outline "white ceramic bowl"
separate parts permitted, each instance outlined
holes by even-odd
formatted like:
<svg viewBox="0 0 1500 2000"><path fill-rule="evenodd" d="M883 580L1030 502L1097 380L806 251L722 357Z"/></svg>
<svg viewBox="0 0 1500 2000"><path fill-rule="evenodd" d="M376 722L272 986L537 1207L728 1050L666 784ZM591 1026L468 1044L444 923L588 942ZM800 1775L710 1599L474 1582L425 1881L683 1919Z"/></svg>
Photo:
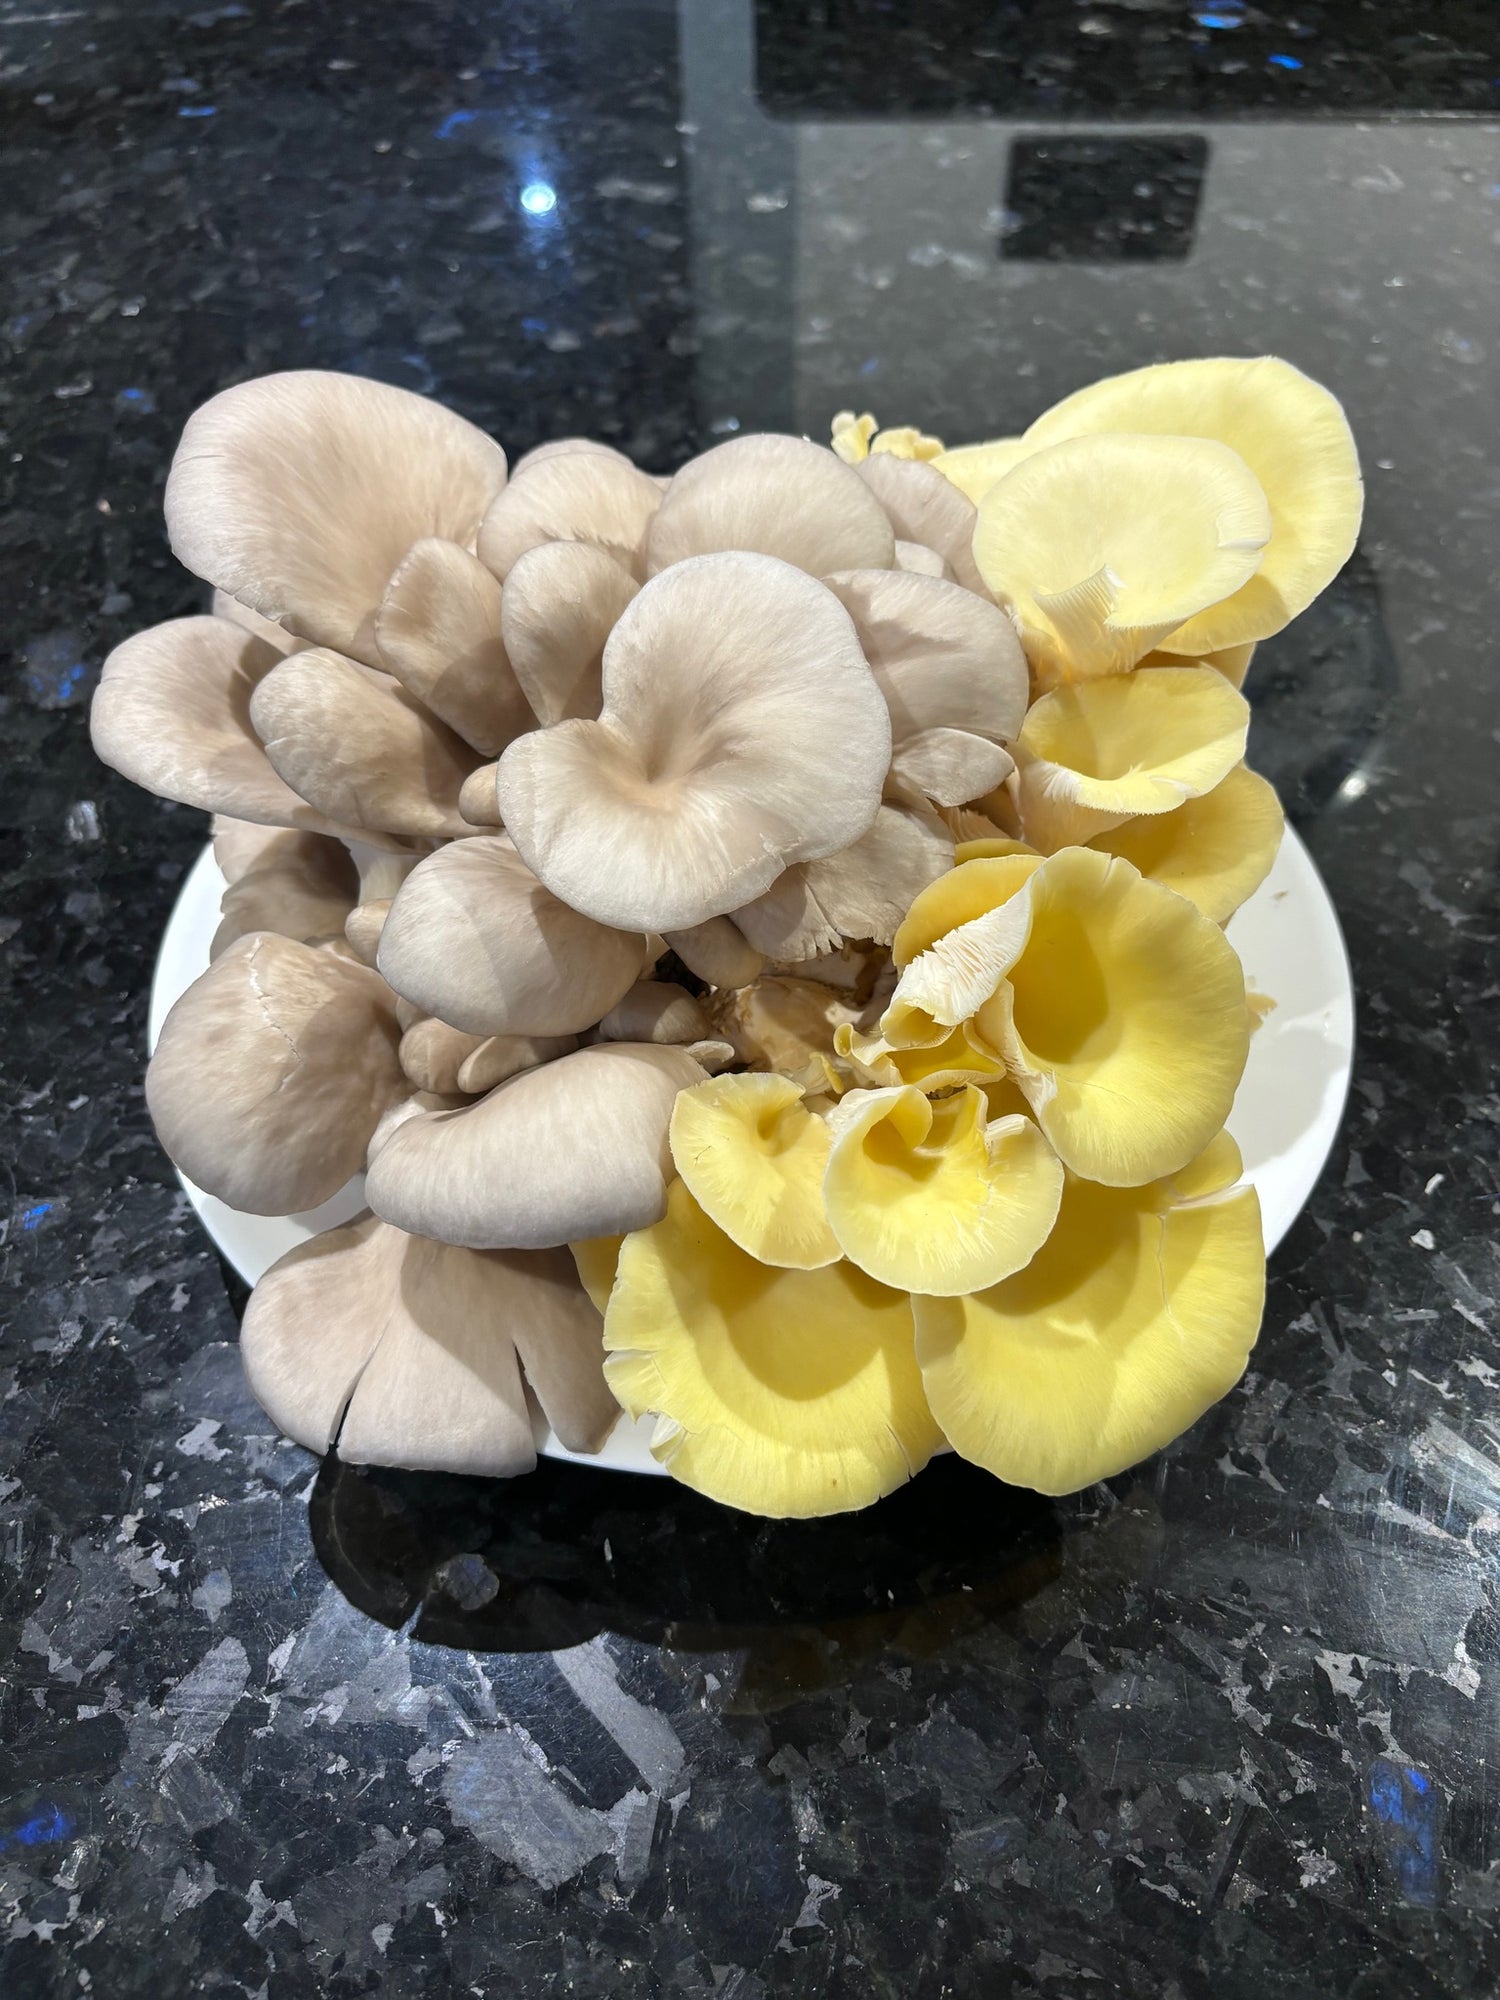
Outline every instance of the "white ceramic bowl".
<svg viewBox="0 0 1500 2000"><path fill-rule="evenodd" d="M1331 1150L1343 1111L1351 1073L1354 1031L1353 993L1349 964L1334 907L1304 844L1288 829L1273 870L1261 888L1230 922L1228 933L1242 960L1249 988L1277 1002L1256 1035L1228 1124L1259 1195L1267 1252L1275 1250L1305 1203ZM243 1279L252 1286L272 1263L301 1240L353 1217L364 1206L362 1176L316 1210L281 1218L238 1213L179 1176L211 1239ZM209 846L191 870L164 932L150 999L147 1042L154 1049L162 1023L173 1002L206 968L225 883ZM645 1443L651 1426L622 1417L599 1455L585 1458L561 1446L533 1407L537 1449L544 1455L619 1470L660 1473Z"/></svg>

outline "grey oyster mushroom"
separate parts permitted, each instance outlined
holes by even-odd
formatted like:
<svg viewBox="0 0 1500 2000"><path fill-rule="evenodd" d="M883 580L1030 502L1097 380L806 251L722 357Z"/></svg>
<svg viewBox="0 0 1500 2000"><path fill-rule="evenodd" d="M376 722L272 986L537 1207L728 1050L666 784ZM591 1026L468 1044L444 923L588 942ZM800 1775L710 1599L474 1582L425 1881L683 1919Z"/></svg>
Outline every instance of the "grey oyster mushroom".
<svg viewBox="0 0 1500 2000"><path fill-rule="evenodd" d="M594 439L555 439L515 463L476 426L427 399L361 378L305 370L226 388L188 421L167 486L173 550L213 591L211 610L136 634L107 660L91 716L100 758L155 795L211 813L226 888L209 966L171 1010L147 1075L147 1103L163 1144L186 1176L233 1207L275 1216L312 1209L364 1172L370 1212L291 1251L255 1287L242 1334L250 1384L289 1437L352 1460L508 1476L533 1463L532 1401L570 1451L598 1450L619 1411L604 1379L601 1315L577 1276L571 1243L608 1294L601 1245L663 1216L674 1171L667 1137L677 1093L725 1067L787 1068L831 1089L836 1029L860 1016L912 898L952 864L955 837L995 829L1028 690L1020 643L972 564L973 502L930 466L887 456L854 466L804 437L736 437L660 479Z"/></svg>

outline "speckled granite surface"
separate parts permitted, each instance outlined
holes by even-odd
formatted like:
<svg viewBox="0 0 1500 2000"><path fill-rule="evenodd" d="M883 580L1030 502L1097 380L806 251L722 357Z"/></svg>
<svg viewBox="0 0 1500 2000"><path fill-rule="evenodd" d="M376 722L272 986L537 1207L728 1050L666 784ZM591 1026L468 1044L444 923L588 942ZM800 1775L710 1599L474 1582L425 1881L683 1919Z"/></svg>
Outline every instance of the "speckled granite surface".
<svg viewBox="0 0 1500 2000"><path fill-rule="evenodd" d="M1500 47L1492 9L1115 5L909 10L732 5L376 6L0 3L0 592L9 651L0 694L0 990L3 996L0 1297L0 1994L32 1996L825 1996L1437 2000L1500 1986L1500 1258L1497 1254L1500 400L1495 389ZM1110 364L1261 347L1286 353L1345 397L1367 458L1370 506L1360 555L1322 607L1255 665L1256 760L1278 779L1342 910L1362 1000L1357 1079L1343 1142L1274 1266L1265 1333L1240 1389L1162 1460L1064 1506L1008 1494L951 1461L858 1521L768 1528L652 1484L554 1466L511 1488L324 1470L271 1434L239 1379L233 1293L152 1140L140 1096L145 998L156 936L204 827L92 764L84 712L103 654L127 631L199 601L166 554L158 501L173 438L193 404L227 381L288 364L358 369L439 394L519 450L557 431L594 430L663 469L736 426L821 426L848 400L953 436L1006 430ZM555 208L528 219L525 187L555 190Z"/></svg>

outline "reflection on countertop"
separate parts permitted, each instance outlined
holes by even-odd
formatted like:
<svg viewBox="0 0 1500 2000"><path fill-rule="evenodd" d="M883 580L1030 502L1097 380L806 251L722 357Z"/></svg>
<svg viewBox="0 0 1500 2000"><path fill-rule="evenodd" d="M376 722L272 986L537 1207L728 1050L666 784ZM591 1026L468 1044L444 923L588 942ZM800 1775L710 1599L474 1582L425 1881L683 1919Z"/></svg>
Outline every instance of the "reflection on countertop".
<svg viewBox="0 0 1500 2000"><path fill-rule="evenodd" d="M250 1995L964 1996L1482 1996L1500 1987L1500 1810L1490 1768L1500 1736L1500 1243L1495 1053L1500 722L1492 692L1500 449L1494 322L1500 203L1500 33L1490 8L1166 6L798 7L771 0L603 0L336 14L274 0L50 9L0 3L1 588L14 652L1 680L0 935L7 1206L0 1223L0 1510L5 1536L0 1743L0 1993ZM276 1436L245 1390L233 1341L240 1297L198 1229L150 1132L140 1092L145 1005L156 936L205 827L94 764L84 718L103 655L129 631L199 604L164 543L160 486L185 415L219 385L280 366L350 368L438 395L519 451L552 434L593 432L662 471L736 430L823 427L849 403L957 440L1010 431L1090 376L1161 357L1267 349L1306 366L1346 400L1367 464L1366 534L1340 582L1252 667L1252 759L1275 778L1340 907L1360 989L1358 1068L1343 1140L1273 1267L1267 1324L1245 1382L1162 1458L1065 1504L1004 1491L951 1458L863 1518L797 1525L742 1520L669 1486L551 1464L513 1487L318 1465Z"/></svg>

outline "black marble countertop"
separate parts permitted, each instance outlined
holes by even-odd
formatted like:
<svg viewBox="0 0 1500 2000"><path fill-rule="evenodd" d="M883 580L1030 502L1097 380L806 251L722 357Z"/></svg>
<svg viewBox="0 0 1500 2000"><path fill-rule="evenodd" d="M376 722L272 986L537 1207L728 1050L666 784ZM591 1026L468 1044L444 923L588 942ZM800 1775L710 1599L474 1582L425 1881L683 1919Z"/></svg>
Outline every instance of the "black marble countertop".
<svg viewBox="0 0 1500 2000"><path fill-rule="evenodd" d="M799 6L720 0L328 7L280 0L0 0L0 593L9 658L0 681L0 1528L0 1994L30 1996L759 1996L1436 2000L1500 1987L1500 1258L1497 1254L1500 398L1497 394L1500 36L1492 6L1183 4ZM155 1144L142 1103L144 1009L157 938L205 823L137 792L91 761L85 708L103 656L124 634L200 602L165 548L160 489L184 417L220 385L280 366L358 370L437 394L518 450L559 432L593 431L661 470L736 428L822 428L847 403L957 439L1004 433L1093 375L1163 357L1281 352L1345 399L1368 465L1367 526L1345 577L1253 667L1254 759L1277 780L1341 910L1360 994L1358 1065L1343 1139L1273 1267L1266 1327L1241 1387L1160 1460L1063 1505L1010 1494L950 1460L863 1518L790 1527L744 1520L659 1483L554 1465L511 1487L324 1469L274 1435L243 1388L234 1343L239 1300Z"/></svg>

